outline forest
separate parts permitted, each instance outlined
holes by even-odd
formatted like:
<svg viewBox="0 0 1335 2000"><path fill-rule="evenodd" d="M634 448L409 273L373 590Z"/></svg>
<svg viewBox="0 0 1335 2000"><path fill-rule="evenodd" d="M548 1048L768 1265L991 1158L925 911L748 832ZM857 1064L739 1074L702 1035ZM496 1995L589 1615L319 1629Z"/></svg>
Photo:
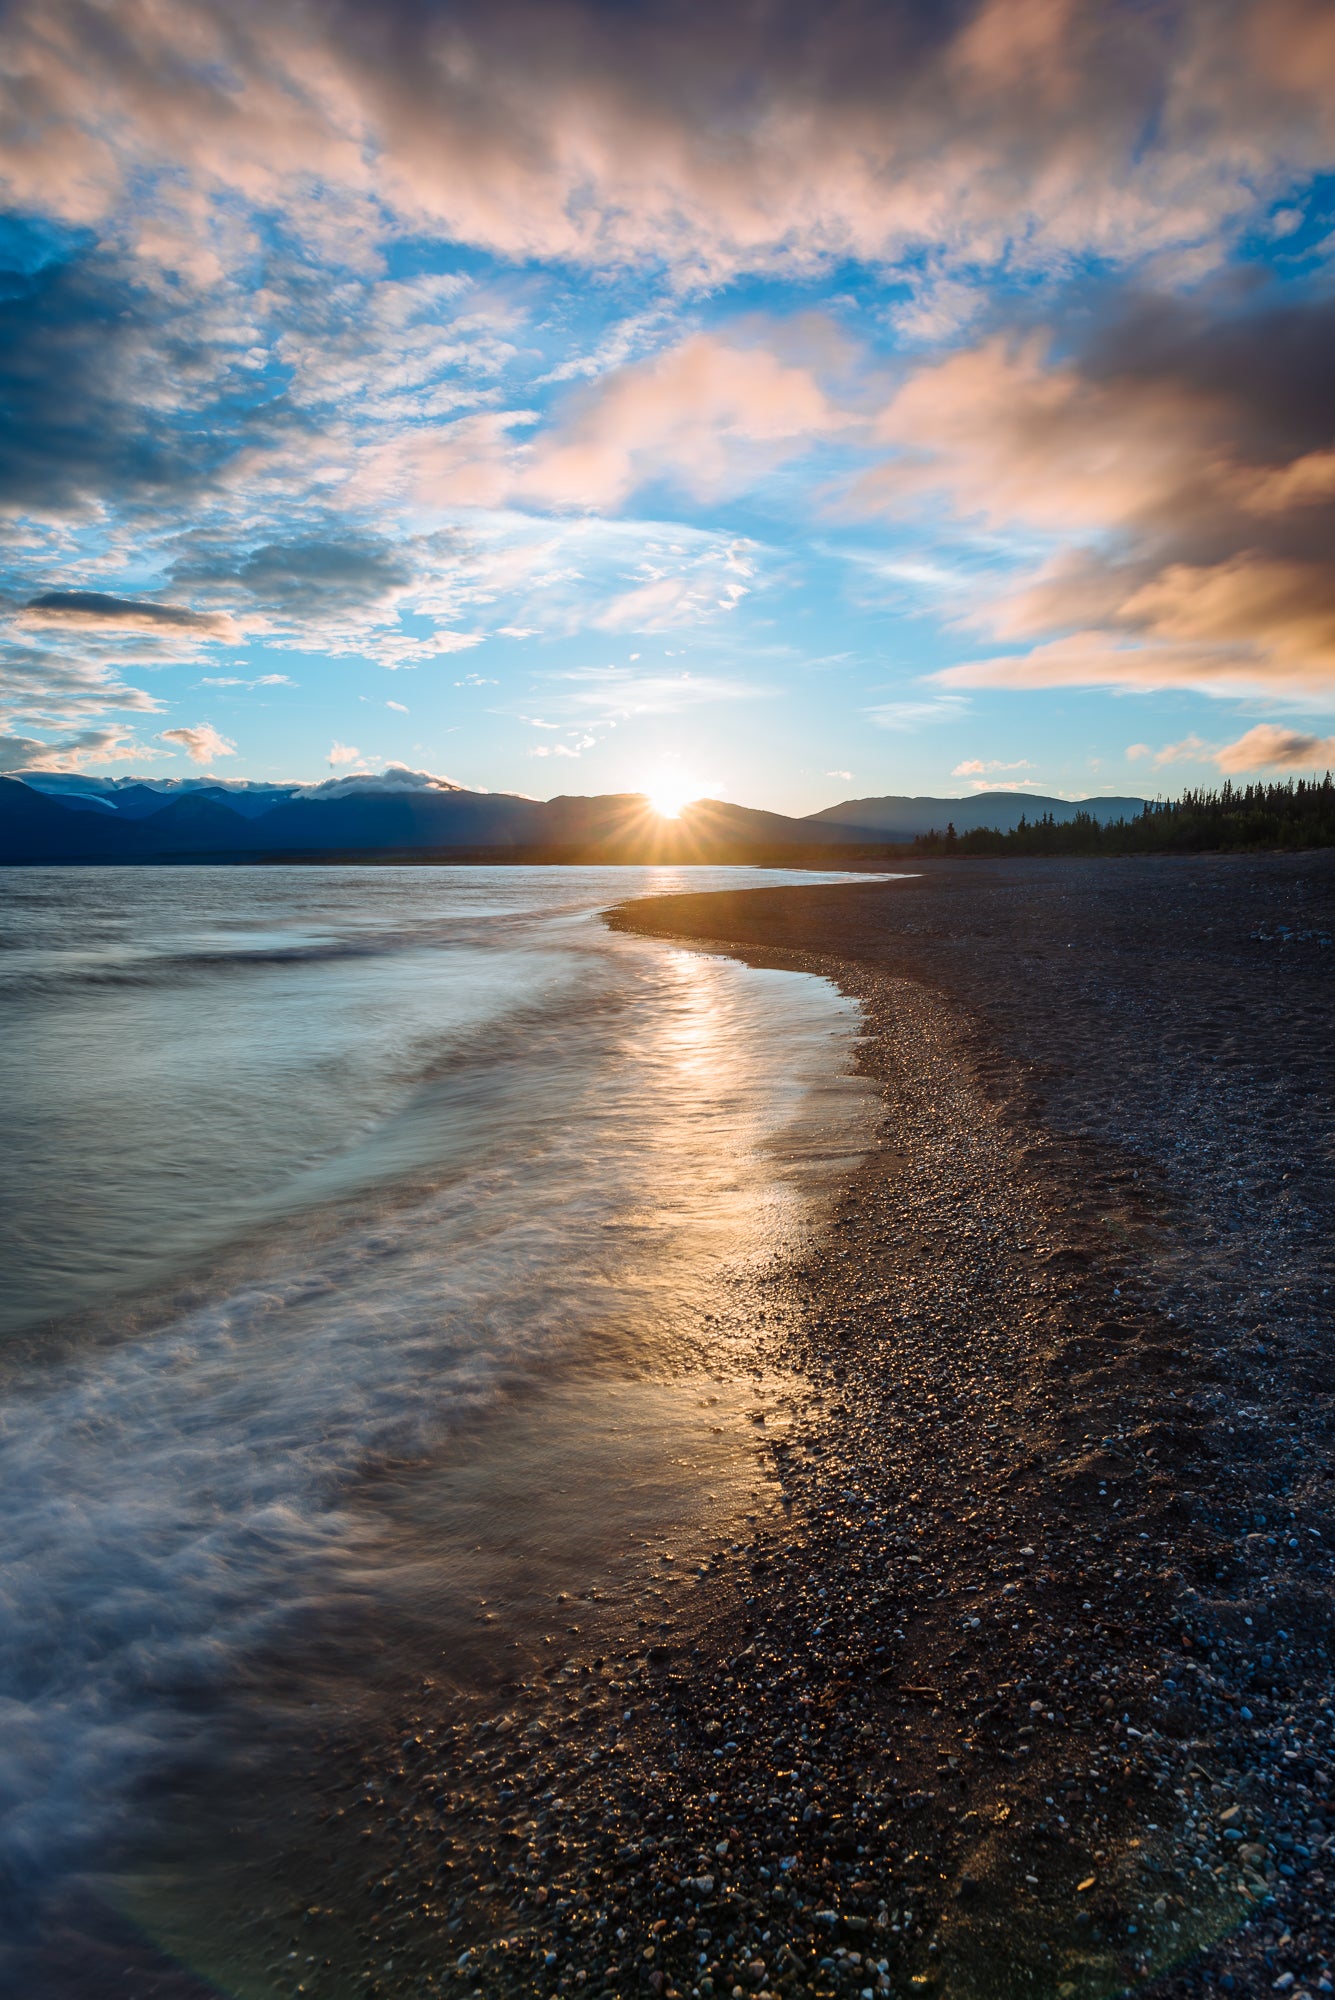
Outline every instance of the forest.
<svg viewBox="0 0 1335 2000"><path fill-rule="evenodd" d="M1335 846L1335 783L1329 770L1321 781L1304 779L1185 791L1179 799L1150 803L1135 817L1102 824L1085 810L1061 822L1048 813L1031 821L1023 818L1010 833L981 828L958 835L952 825L917 837L909 852L926 856L1108 855L1293 850Z"/></svg>

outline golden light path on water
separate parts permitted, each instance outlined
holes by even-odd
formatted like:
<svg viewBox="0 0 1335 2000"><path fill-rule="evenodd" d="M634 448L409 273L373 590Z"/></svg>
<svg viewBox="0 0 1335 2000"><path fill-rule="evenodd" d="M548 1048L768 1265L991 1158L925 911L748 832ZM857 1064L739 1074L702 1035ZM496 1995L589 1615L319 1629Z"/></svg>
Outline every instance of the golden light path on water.
<svg viewBox="0 0 1335 2000"><path fill-rule="evenodd" d="M12 954L4 1064L16 1103L42 1095L7 1168L22 1231L70 1170L57 1145L67 1082L86 1152L77 1169L108 1201L84 1210L61 1275L34 1265L33 1304L45 1328L57 1276L71 1304L46 1358L12 1347L0 1439L6 1522L0 1677L18 1699L3 1772L9 1864L27 1872L33 1907L59 1907L62 1943L30 1986L73 1996L107 1899L135 1912L184 1959L240 1992L279 1992L270 1973L230 1962L238 1938L207 1864L224 1852L253 1890L274 1862L259 1829L247 1849L209 1816L263 1789L316 1717L376 1715L409 1661L462 1690L543 1642L559 1590L631 1594L654 1532L713 1534L766 1500L743 1407L752 1357L723 1327L758 1271L796 1246L870 1124L868 1094L850 1074L858 1015L823 982L608 933L596 911L629 891L777 879L724 871L196 871L32 884L23 949Z"/></svg>
<svg viewBox="0 0 1335 2000"><path fill-rule="evenodd" d="M567 1623L614 1632L680 1616L686 1587L662 1584L659 1553L710 1554L776 1503L750 1419L761 1409L772 1440L794 1385L757 1341L756 1277L796 1250L873 1126L876 1107L852 1071L859 1016L826 982L606 931L597 911L631 891L781 881L773 874L648 870L197 871L20 883L5 921L24 931L0 970L0 1079L18 1115L4 1163L11 1313L30 1312L0 1380L0 1462L5 1865L48 1928L12 1990L82 2000L100 1952L143 1954L142 1987L167 1976L162 1954L244 2000L289 1992L275 1941L310 1868L346 1905L349 1955L328 1993L352 1993L364 1881L320 1819L348 1776L344 1762L305 1754L319 1731L357 1755L382 1742L406 1681L459 1704L563 1644ZM62 1269L23 1261L57 1198L69 1219Z"/></svg>

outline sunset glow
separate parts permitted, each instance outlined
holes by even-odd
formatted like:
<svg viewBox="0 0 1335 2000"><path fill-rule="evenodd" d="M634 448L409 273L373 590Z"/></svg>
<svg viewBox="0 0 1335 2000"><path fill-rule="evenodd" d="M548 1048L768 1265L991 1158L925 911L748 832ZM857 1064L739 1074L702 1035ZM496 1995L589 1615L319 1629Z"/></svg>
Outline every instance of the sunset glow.
<svg viewBox="0 0 1335 2000"><path fill-rule="evenodd" d="M685 807L702 795L702 787L692 778L666 775L651 783L645 792L649 805L654 814L661 818L672 820L678 819Z"/></svg>

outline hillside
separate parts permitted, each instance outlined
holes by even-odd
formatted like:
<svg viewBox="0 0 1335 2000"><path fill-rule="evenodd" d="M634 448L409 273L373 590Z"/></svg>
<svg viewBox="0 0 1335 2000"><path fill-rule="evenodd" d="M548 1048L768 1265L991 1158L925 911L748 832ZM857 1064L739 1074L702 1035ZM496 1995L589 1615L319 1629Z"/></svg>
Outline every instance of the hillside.
<svg viewBox="0 0 1335 2000"><path fill-rule="evenodd" d="M944 832L951 823L959 834L984 827L1009 833L1025 818L1031 821L1048 814L1059 824L1084 812L1104 824L1138 816L1147 802L1137 797L1103 796L1077 800L1064 800L1025 791L997 790L956 798L893 795L844 801L809 816L807 824L834 823L890 842L907 842L928 831Z"/></svg>
<svg viewBox="0 0 1335 2000"><path fill-rule="evenodd" d="M158 788L142 781L26 782L16 777L0 779L0 862L12 864L58 862L112 863L192 860L245 861L327 858L644 862L815 861L884 843L836 823L807 821L710 800L697 801L672 821L654 814L643 795L561 796L547 802L432 783L397 783L345 781L318 787L232 787L211 783Z"/></svg>

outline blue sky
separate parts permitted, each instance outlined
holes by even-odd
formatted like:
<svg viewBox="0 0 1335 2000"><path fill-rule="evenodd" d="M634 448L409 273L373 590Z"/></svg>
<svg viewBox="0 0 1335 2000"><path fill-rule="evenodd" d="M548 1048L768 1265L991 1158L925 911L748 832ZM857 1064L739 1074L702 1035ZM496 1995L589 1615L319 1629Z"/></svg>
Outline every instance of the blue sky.
<svg viewBox="0 0 1335 2000"><path fill-rule="evenodd" d="M1175 792L1182 784L1321 768L1335 759L1335 299L1335 16L1315 0L1110 5L1108 0L848 0L825 9L592 3L324 5L32 0L6 15L0 243L0 767L310 779L397 765L540 796L674 785L795 812L874 792Z"/></svg>

